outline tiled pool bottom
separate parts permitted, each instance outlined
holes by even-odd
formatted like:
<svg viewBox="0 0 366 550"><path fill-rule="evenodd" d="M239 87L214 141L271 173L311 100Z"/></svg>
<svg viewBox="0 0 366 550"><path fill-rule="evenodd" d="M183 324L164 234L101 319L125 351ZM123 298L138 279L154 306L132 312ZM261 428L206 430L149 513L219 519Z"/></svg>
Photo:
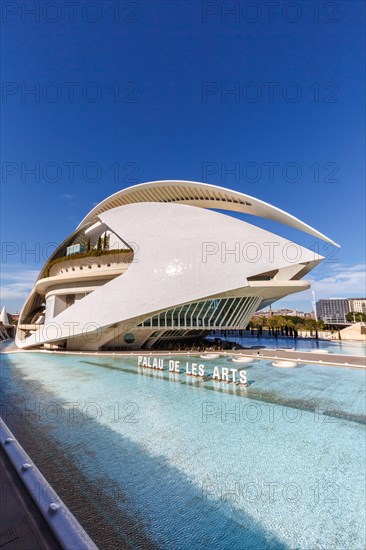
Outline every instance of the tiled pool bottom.
<svg viewBox="0 0 366 550"><path fill-rule="evenodd" d="M252 384L249 389L208 380L202 381L185 376L137 369L137 358L85 357L36 354L14 354L2 357L2 377L6 395L12 393L32 414L33 419L57 444L60 453L76 464L87 478L113 499L114 506L133 515L154 543L160 548L285 549L363 549L365 544L365 476L364 472L365 444L364 424L365 414L364 371L307 365L293 369L275 369L269 361L257 361L245 369ZM232 366L226 358L215 362L202 360L211 371L213 366Z"/></svg>

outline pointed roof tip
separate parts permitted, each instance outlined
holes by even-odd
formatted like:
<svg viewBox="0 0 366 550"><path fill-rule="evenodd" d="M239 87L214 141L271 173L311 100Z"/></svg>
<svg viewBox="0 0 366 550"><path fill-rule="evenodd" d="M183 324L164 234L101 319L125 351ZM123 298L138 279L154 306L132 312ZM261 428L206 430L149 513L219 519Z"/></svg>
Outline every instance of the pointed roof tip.
<svg viewBox="0 0 366 550"><path fill-rule="evenodd" d="M9 324L9 319L8 314L6 308L6 306L4 305L1 311L0 316L0 321L4 324Z"/></svg>

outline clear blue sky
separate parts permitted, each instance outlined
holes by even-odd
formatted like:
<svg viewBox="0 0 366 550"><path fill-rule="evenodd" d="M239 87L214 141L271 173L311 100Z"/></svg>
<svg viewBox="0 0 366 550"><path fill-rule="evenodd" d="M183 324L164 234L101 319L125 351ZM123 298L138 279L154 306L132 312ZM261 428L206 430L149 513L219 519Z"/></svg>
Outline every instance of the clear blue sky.
<svg viewBox="0 0 366 550"><path fill-rule="evenodd" d="M364 43L365 7L362 1L281 3L271 13L266 2L218 2L183 1L113 2L75 2L73 14L64 2L2 2L2 235L2 302L11 311L19 309L50 248L71 232L95 203L129 184L160 179L183 179L208 182L238 189L288 211L331 237L343 247L334 257L315 270L311 277L318 297L364 295L364 249L365 70ZM314 239L269 222L261 225L310 247ZM310 309L309 293L283 300L280 304ZM320 241L320 254L330 254ZM40 12L29 13L35 3ZM239 7L237 13L229 13L233 6Z"/></svg>

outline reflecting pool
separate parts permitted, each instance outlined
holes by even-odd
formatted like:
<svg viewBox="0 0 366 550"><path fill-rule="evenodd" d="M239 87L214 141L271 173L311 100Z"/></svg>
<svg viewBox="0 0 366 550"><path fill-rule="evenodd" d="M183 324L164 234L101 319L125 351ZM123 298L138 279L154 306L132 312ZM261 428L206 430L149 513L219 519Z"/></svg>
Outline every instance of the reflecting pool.
<svg viewBox="0 0 366 550"><path fill-rule="evenodd" d="M123 536L124 527L116 512L123 512L145 533L152 547L186 549L345 549L362 550L365 540L365 372L357 369L310 365L289 369L275 369L270 361L256 360L244 366L250 386L246 387L212 380L213 368L242 368L227 358L208 360L165 356L165 369L161 371L137 367L137 357L85 356L32 353L1 355L5 420L16 426L15 417L46 434L49 444L42 451L48 458L41 469L47 478L47 467L57 461L54 449L80 471L89 486L99 487L91 498L104 514L104 499L109 499L109 508L104 519ZM206 376L202 379L167 372L169 358L179 361L182 371L186 361L204 363ZM99 533L85 507L75 514L101 548L116 548L114 541Z"/></svg>

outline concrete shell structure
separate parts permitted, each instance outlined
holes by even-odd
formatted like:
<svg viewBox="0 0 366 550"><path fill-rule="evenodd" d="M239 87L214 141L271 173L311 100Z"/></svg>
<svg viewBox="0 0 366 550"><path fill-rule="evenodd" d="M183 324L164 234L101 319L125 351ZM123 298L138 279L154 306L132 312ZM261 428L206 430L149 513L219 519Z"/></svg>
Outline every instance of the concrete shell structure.
<svg viewBox="0 0 366 550"><path fill-rule="evenodd" d="M47 348L77 350L135 349L174 346L183 338L190 338L214 329L244 329L255 311L289 294L308 289L310 284L300 279L324 258L311 251L254 225L218 211L227 210L261 217L282 223L334 244L329 238L287 213L261 201L238 192L207 184L183 181L159 181L137 185L118 192L97 205L82 221L75 231L59 246L45 264L21 312L16 338L19 348ZM81 253L71 255L79 244Z"/></svg>

